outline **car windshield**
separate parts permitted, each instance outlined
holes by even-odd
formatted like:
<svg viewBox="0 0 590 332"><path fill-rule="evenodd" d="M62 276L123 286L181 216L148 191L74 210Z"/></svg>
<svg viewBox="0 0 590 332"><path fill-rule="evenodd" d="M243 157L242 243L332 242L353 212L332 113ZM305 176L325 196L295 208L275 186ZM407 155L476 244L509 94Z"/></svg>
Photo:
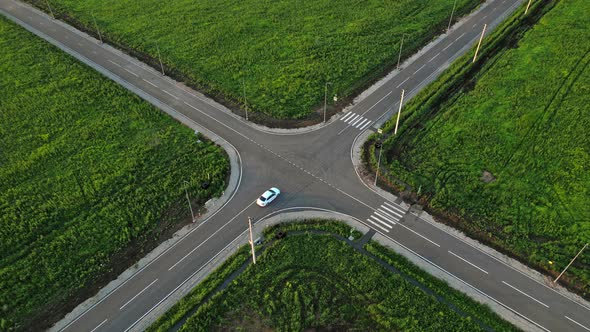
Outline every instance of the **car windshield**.
<svg viewBox="0 0 590 332"><path fill-rule="evenodd" d="M266 199L263 195L262 197L261 195L260 200L264 202L265 200L266 202Z"/></svg>

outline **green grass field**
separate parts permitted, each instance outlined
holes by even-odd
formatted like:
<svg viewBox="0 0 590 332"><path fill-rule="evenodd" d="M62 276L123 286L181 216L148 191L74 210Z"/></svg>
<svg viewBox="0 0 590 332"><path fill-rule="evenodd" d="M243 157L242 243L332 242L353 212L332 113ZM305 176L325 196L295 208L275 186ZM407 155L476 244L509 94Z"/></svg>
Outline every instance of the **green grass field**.
<svg viewBox="0 0 590 332"><path fill-rule="evenodd" d="M164 63L173 70L179 71L191 84L208 93L234 104L244 105L244 89L247 102L252 111L281 119L299 119L307 117L323 103L325 82L331 82L328 91L330 98L335 94L346 101L362 88L385 73L397 60L401 36L406 33L404 54L409 55L445 28L453 5L453 0L429 0L363 1L343 0L336 2L325 0L287 1L247 0L240 1L218 0L180 0L168 2L153 0L137 1L123 0L51 0L55 10L79 21L91 31L95 31L92 12L102 32L111 41L155 58L159 46ZM479 4L482 0L458 0L456 15L465 14ZM45 9L45 0L28 0Z"/></svg>
<svg viewBox="0 0 590 332"><path fill-rule="evenodd" d="M364 255L341 240L329 234L295 233L291 230L333 229L338 233L344 227L344 234L350 234L350 228L346 225L331 223L323 228L324 219L295 227L281 225L266 234L272 236L276 230L289 229L287 237L270 244L258 258L256 266L251 264L223 290L211 293L215 287L209 280L217 280L217 286L223 282L217 275L228 277L231 273L230 266L240 266L248 257L248 248L244 248L215 272L153 326L149 331L165 331L175 324L182 324L181 331L225 331L230 330L253 331L296 331L313 330L394 331L409 330L432 331L480 331L487 327L497 331L515 331L514 327L501 319L484 306L475 302L419 269L398 255L372 242L367 246L367 250L397 269L401 274L388 270L371 256ZM408 275L426 288L422 289L406 279Z"/></svg>
<svg viewBox="0 0 590 332"><path fill-rule="evenodd" d="M560 1L529 30L513 48L505 49L486 63L477 76L473 88L448 96L443 104L430 109L414 105L411 112L424 115L413 118L399 137L386 142L389 175L408 183L414 192L419 192L432 208L460 222L462 226L540 268L559 273L590 238L590 16L578 14L590 12L590 2L583 0ZM565 278L586 296L590 295L590 252L586 251L572 266ZM484 172L489 172L486 180L482 178Z"/></svg>
<svg viewBox="0 0 590 332"><path fill-rule="evenodd" d="M91 295L83 292L103 281L107 275L114 276L130 265L158 242L158 237L167 235L190 216L185 198L183 181L189 181L188 187L195 206L222 192L229 172L229 163L223 150L205 139L200 144L195 134L126 90L4 18L0 18L0 170L0 331L18 323L21 329L40 329L71 309L77 295L84 299ZM212 185L206 190L200 189L201 182L208 179Z"/></svg>

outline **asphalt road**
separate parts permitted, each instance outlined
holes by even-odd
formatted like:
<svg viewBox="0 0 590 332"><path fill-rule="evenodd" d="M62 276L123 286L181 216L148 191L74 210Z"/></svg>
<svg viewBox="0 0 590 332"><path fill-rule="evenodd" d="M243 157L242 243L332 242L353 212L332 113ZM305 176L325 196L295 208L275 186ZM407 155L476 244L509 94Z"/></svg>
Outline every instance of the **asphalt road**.
<svg viewBox="0 0 590 332"><path fill-rule="evenodd" d="M551 331L590 331L590 308L563 296L551 288L528 277L502 262L425 221L415 217L395 202L388 201L369 188L358 178L351 161L351 147L363 130L374 130L373 126L394 111L402 90L412 95L438 75L443 67L468 49L478 38L484 23L491 23L513 10L520 0L495 0L446 35L435 45L423 53L347 113L318 130L295 135L276 134L260 131L234 115L222 111L223 107L206 99L119 52L115 51L29 7L11 0L0 0L0 12L61 48L77 55L83 61L93 65L125 85L141 92L141 97L166 104L231 143L240 153L242 171L239 186L227 205L206 223L202 223L181 240L65 327L64 331L128 331L194 274L199 271L225 247L246 229L248 216L257 221L271 212L286 208L309 207L328 209L353 216L378 232L406 247L442 270L458 278L484 295L542 330ZM283 193L269 208L261 209L254 202L258 195L271 186L279 187Z"/></svg>

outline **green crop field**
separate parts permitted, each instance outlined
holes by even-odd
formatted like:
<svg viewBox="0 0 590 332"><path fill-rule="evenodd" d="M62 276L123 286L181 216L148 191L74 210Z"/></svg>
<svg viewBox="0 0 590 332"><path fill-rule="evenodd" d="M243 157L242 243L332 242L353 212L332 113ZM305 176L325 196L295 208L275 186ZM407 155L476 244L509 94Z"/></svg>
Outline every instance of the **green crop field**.
<svg viewBox="0 0 590 332"><path fill-rule="evenodd" d="M590 12L590 2L583 0L559 1L516 43L489 59L475 77L475 84L448 97L442 104L422 106L415 102L408 112L421 115L414 117L397 138L391 137L385 144L389 176L404 181L435 211L440 212L469 230L537 267L557 275L590 238L590 15L579 15ZM590 295L590 251L585 251L570 268L563 280L586 296Z"/></svg>
<svg viewBox="0 0 590 332"><path fill-rule="evenodd" d="M331 234L302 232L304 229L317 233L316 228L337 231L344 229L343 235L350 234L348 226L322 220L300 226L280 225L267 234L267 238L279 230L289 229L287 237L270 243L258 257L256 266L251 264L232 281L225 289L214 291L223 281L248 260L248 248L244 247L152 326L148 331L167 331L173 326L181 326L180 331L225 331L230 330L253 331L309 331L313 330L362 331L481 331L485 329L499 331L516 331L515 327L502 320L485 306L478 303L414 266L402 257L371 241L366 246L366 251L360 251ZM298 234L290 229L300 229Z"/></svg>
<svg viewBox="0 0 590 332"><path fill-rule="evenodd" d="M202 138L200 144L194 133L126 90L4 18L0 18L0 331L18 324L20 329L40 329L71 309L76 297L83 298L92 295L88 289L99 285L128 267L157 243L159 237L168 235L190 216L184 194L184 180L196 206L224 190L230 165L222 149ZM210 181L210 188L203 190L200 185L203 180Z"/></svg>
<svg viewBox="0 0 590 332"><path fill-rule="evenodd" d="M247 0L240 1L220 0L132 1L128 0L50 0L59 16L71 22L81 23L88 31L95 31L92 12L103 35L117 45L157 59L158 46L165 65L192 85L233 105L244 105L244 92L248 105L254 114L262 114L281 119L306 119L323 103L325 82L333 83L327 88L331 99L336 94L342 100L346 101L362 88L382 75L396 63L402 34L406 33L404 55L408 55L446 28L453 4L453 0L388 0L384 1L322 0L289 1ZM482 0L458 0L456 14L461 15L473 9ZM45 0L27 0L42 8L47 9Z"/></svg>

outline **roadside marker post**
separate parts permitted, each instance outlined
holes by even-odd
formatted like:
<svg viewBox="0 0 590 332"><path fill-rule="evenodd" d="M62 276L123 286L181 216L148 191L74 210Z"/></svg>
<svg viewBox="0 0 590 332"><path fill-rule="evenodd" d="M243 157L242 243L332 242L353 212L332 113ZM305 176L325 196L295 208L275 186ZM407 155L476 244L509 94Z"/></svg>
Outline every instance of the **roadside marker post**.
<svg viewBox="0 0 590 332"><path fill-rule="evenodd" d="M98 23L96 23L96 17L94 17L94 13L92 13L92 19L94 22L94 27L96 28L96 32L98 32L98 39L100 39L100 43L102 44L103 43L102 40L102 35L100 33L100 29L98 27Z"/></svg>
<svg viewBox="0 0 590 332"><path fill-rule="evenodd" d="M397 133L402 108L405 91L403 88L402 91L399 108L397 117L396 122L394 133L395 136Z"/></svg>
<svg viewBox="0 0 590 332"><path fill-rule="evenodd" d="M185 180L184 181L185 185L186 184L185 188L185 192L186 196L190 211L193 224L195 221L195 219L193 211L192 206L188 192L188 188L189 182Z"/></svg>
<svg viewBox="0 0 590 332"><path fill-rule="evenodd" d="M249 231L249 242L251 246L251 250L252 254L253 264L256 264L256 256L255 251L253 238L252 225L251 219L252 218L248 217Z"/></svg>
<svg viewBox="0 0 590 332"><path fill-rule="evenodd" d="M159 51L159 47L160 46L156 45L158 56L159 61L161 69L162 75L165 76L165 74L163 64L161 58L160 49Z"/></svg>
<svg viewBox="0 0 590 332"><path fill-rule="evenodd" d="M529 0L524 13L526 15L528 11L531 4L532 0Z"/></svg>
<svg viewBox="0 0 590 332"><path fill-rule="evenodd" d="M402 50L405 34L405 32L402 36L402 38L400 44L400 49L398 59L397 66L397 70L399 70L401 57Z"/></svg>
<svg viewBox="0 0 590 332"><path fill-rule="evenodd" d="M484 24L481 36L480 37L476 50L472 63L474 63L475 62L481 45L485 32L487 25L488 24Z"/></svg>
<svg viewBox="0 0 590 332"><path fill-rule="evenodd" d="M95 26L96 29L100 40L100 43L103 44L103 41L101 33L96 20L94 15L92 12L92 16Z"/></svg>
<svg viewBox="0 0 590 332"><path fill-rule="evenodd" d="M49 10L53 19L55 19L55 16L51 6L50 5L48 0L46 0L46 3Z"/></svg>
<svg viewBox="0 0 590 332"><path fill-rule="evenodd" d="M454 13L456 6L457 0L455 0L453 6L451 14L448 25L447 29L447 33L450 29Z"/></svg>
<svg viewBox="0 0 590 332"><path fill-rule="evenodd" d="M566 271L570 266L582 252L589 244L587 242L584 246L576 255L570 262L566 267L553 282L554 283L556 283L558 280Z"/></svg>

